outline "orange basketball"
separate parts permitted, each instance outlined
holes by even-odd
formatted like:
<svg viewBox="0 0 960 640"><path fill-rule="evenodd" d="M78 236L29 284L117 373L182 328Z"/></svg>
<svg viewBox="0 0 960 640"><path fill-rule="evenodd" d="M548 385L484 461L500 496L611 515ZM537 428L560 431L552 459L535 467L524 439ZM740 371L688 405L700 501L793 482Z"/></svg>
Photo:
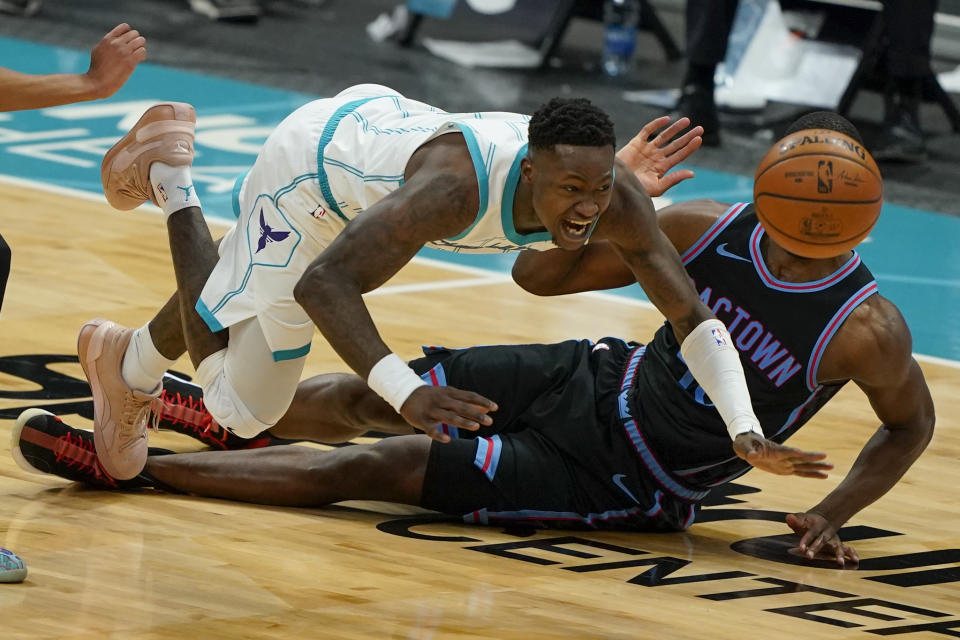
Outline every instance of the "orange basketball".
<svg viewBox="0 0 960 640"><path fill-rule="evenodd" d="M791 253L808 258L837 257L855 246L867 236L877 221L882 205L882 179L876 163L860 143L839 132L823 129L810 129L789 134L776 143L761 161L755 174L754 201L757 214L765 230L776 243Z"/></svg>

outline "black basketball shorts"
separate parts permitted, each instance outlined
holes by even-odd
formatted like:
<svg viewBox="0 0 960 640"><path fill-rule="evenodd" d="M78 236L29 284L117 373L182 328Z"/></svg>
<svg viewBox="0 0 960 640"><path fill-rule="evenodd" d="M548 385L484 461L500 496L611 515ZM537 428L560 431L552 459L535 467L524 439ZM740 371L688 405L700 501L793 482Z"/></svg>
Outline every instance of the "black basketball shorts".
<svg viewBox="0 0 960 640"><path fill-rule="evenodd" d="M443 512L462 515L467 522L582 528L612 528L662 531L682 529L690 517L691 506L674 502L660 490L642 464L625 433L618 410L620 388L630 355L637 346L612 337L596 343L586 340L557 343L478 347L456 350L425 348L426 356L410 364L428 382L477 392L499 404L491 425L476 432L446 428L453 439L450 443L433 442L425 477L421 505Z"/></svg>

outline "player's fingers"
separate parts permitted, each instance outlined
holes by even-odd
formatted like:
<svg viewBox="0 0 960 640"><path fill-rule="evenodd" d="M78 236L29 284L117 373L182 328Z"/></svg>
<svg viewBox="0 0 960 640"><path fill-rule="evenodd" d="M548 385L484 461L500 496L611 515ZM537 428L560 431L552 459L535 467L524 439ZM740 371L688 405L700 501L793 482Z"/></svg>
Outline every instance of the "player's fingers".
<svg viewBox="0 0 960 640"><path fill-rule="evenodd" d="M447 443L451 440L450 436L442 431L441 429L435 427L431 430L426 430L426 432L430 438L438 442L443 443Z"/></svg>
<svg viewBox="0 0 960 640"><path fill-rule="evenodd" d="M447 387L451 397L458 401L470 404L480 408L484 411L496 411L498 407L496 403L489 399L477 393L463 390L452 387Z"/></svg>
<svg viewBox="0 0 960 640"><path fill-rule="evenodd" d="M855 564L858 564L860 559L856 551L851 547L847 545L843 545L843 549L844 555L849 561Z"/></svg>
<svg viewBox="0 0 960 640"><path fill-rule="evenodd" d="M694 177L694 172L690 170L680 170L668 174L662 178L660 182L663 193L677 184L683 181Z"/></svg>
<svg viewBox="0 0 960 640"><path fill-rule="evenodd" d="M843 566L845 565L845 550L844 546L836 536L831 542L835 552L835 557L838 565Z"/></svg>
<svg viewBox="0 0 960 640"><path fill-rule="evenodd" d="M668 127L659 133L657 137L658 146L662 146L662 144L671 142L682 132L689 127L690 123L689 118L683 117L674 122Z"/></svg>
<svg viewBox="0 0 960 640"><path fill-rule="evenodd" d="M671 163L676 164L684 160L702 146L702 131L694 135L686 134L680 139L684 141L682 146L674 150L665 150L665 154L669 159ZM672 144L666 149L670 149L674 146Z"/></svg>
<svg viewBox="0 0 960 640"><path fill-rule="evenodd" d="M807 545L807 549L806 553L807 557L812 559L819 552L821 548L824 544L827 538L822 532L811 542Z"/></svg>
<svg viewBox="0 0 960 640"><path fill-rule="evenodd" d="M431 415L441 422L451 426L472 431L476 431L480 428L481 424L486 425L492 424L492 420L487 416L483 416L482 419L467 415L460 411L455 411L448 410L444 411L439 411Z"/></svg>
<svg viewBox="0 0 960 640"><path fill-rule="evenodd" d="M812 462L823 460L827 457L827 454L822 452L808 452L796 450L793 450L793 458L797 463ZM824 463L830 466L832 469L832 464L828 463Z"/></svg>
<svg viewBox="0 0 960 640"><path fill-rule="evenodd" d="M699 126L691 129L676 138L671 140L669 144L662 148L665 155L669 156L682 149L695 138L702 135L703 129Z"/></svg>
<svg viewBox="0 0 960 640"><path fill-rule="evenodd" d="M823 461L788 460L795 471L826 472L833 470L834 466L832 463L822 462Z"/></svg>
<svg viewBox="0 0 960 640"><path fill-rule="evenodd" d="M785 522L797 535L801 534L806 528L801 514L795 513L786 514Z"/></svg>
<svg viewBox="0 0 960 640"><path fill-rule="evenodd" d="M642 141L646 141L657 131L667 125L670 121L670 116L661 116L645 124L634 138L633 140Z"/></svg>
<svg viewBox="0 0 960 640"><path fill-rule="evenodd" d="M114 38L114 42L118 44L123 45L128 44L137 38L141 37L139 31L132 29L119 35Z"/></svg>
<svg viewBox="0 0 960 640"><path fill-rule="evenodd" d="M126 23L121 23L116 26L109 32L105 35L103 39L108 39L116 37L130 30L130 26Z"/></svg>

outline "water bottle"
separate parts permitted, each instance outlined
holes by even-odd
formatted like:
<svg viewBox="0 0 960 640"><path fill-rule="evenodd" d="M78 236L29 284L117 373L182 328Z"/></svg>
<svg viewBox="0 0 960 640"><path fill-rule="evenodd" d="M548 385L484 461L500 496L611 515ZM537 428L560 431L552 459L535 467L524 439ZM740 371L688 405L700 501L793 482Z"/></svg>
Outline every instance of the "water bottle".
<svg viewBox="0 0 960 640"><path fill-rule="evenodd" d="M605 28L605 32L602 65L605 74L612 77L621 76L629 71L634 51L640 12L640 0L605 0L603 13Z"/></svg>

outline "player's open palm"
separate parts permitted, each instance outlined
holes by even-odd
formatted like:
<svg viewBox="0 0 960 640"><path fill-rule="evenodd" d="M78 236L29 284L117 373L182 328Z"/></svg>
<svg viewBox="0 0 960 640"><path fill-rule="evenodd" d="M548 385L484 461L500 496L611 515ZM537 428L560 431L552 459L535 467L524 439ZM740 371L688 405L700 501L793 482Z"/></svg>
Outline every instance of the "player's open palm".
<svg viewBox="0 0 960 640"><path fill-rule="evenodd" d="M621 149L617 153L617 157L634 173L650 196L659 196L678 183L694 176L694 172L686 169L669 173L675 166L682 162L701 146L703 129L699 126L692 128L681 136L679 134L690 125L690 120L684 117L670 124L670 116L663 116L648 123Z"/></svg>
<svg viewBox="0 0 960 640"><path fill-rule="evenodd" d="M823 461L826 457L825 453L806 452L774 442L754 433L739 434L732 444L736 455L758 469L779 475L793 475L812 478L827 478L827 472L833 469L833 465Z"/></svg>
<svg viewBox="0 0 960 640"><path fill-rule="evenodd" d="M410 395L400 409L400 413L407 422L439 442L450 442L450 436L443 431L442 425L475 431L482 425L487 426L493 423L488 413L497 409L497 404L476 393L462 390L448 386L421 386Z"/></svg>
<svg viewBox="0 0 960 640"><path fill-rule="evenodd" d="M833 558L840 566L844 566L846 562L859 563L858 555L853 548L843 543L839 537L837 529L822 515L816 512L787 514L786 523L801 539L796 549L811 560L819 555Z"/></svg>

